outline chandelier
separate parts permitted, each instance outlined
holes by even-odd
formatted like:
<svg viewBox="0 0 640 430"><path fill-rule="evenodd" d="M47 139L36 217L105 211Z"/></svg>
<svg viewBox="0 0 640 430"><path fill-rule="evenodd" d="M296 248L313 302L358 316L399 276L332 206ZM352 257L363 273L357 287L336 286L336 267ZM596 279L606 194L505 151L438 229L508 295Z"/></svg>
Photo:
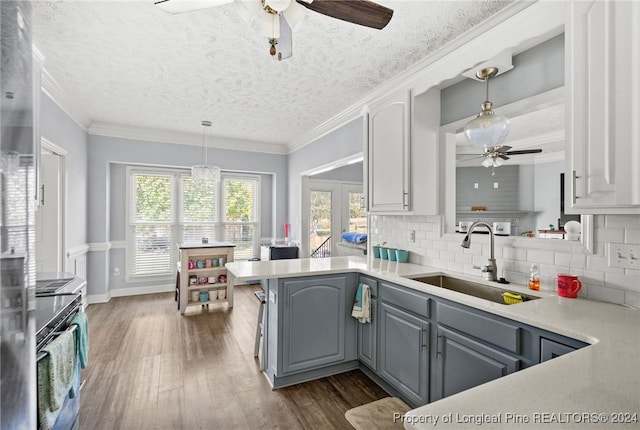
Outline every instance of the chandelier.
<svg viewBox="0 0 640 430"><path fill-rule="evenodd" d="M206 138L206 130L212 125L211 121L205 120L201 122L203 129L202 150L201 157L205 162L202 164L191 166L191 176L194 183L201 185L217 185L220 180L220 167L216 166L212 166L208 164L207 151L205 144Z"/></svg>

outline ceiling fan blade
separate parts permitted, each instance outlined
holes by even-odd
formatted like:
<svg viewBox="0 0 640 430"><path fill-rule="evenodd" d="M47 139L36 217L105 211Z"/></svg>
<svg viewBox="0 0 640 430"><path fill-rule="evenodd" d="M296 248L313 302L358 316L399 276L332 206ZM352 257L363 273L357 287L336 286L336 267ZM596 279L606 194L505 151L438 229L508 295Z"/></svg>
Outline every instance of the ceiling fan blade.
<svg viewBox="0 0 640 430"><path fill-rule="evenodd" d="M496 152L503 153L507 152L507 151L513 147L507 145L503 145L495 149Z"/></svg>
<svg viewBox="0 0 640 430"><path fill-rule="evenodd" d="M507 160L511 158L503 154L501 154L498 156L502 159Z"/></svg>
<svg viewBox="0 0 640 430"><path fill-rule="evenodd" d="M230 3L234 0L156 0L154 3L157 7L163 11L176 14L195 10L214 7Z"/></svg>
<svg viewBox="0 0 640 430"><path fill-rule="evenodd" d="M544 150L540 149L533 149L529 150L519 150L504 152L504 154L509 155L516 155L527 154L540 153Z"/></svg>
<svg viewBox="0 0 640 430"><path fill-rule="evenodd" d="M368 0L315 0L310 3L304 0L295 0L301 5L315 12L331 17L364 26L376 29L382 29L388 24L393 15L393 10Z"/></svg>

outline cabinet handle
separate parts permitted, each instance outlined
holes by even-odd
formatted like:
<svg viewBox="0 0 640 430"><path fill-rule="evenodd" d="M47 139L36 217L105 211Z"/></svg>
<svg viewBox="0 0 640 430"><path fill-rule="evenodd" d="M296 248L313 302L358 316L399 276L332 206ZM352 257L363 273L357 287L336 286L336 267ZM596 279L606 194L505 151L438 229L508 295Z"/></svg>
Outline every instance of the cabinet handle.
<svg viewBox="0 0 640 430"><path fill-rule="evenodd" d="M422 328L421 331L421 347L427 347L428 345L427 341L428 335L427 330L424 328Z"/></svg>
<svg viewBox="0 0 640 430"><path fill-rule="evenodd" d="M576 187L577 179L581 179L581 176L577 176L575 169L572 173L572 203L575 204L576 200L580 198L581 197L577 195Z"/></svg>
<svg viewBox="0 0 640 430"><path fill-rule="evenodd" d="M439 334L437 336L437 355L443 354L442 353L442 336L443 335Z"/></svg>
<svg viewBox="0 0 640 430"><path fill-rule="evenodd" d="M408 202L409 198L408 192L404 192L403 195L403 208L408 208L409 204Z"/></svg>
<svg viewBox="0 0 640 430"><path fill-rule="evenodd" d="M45 186L43 183L40 187L40 206L44 206L45 202Z"/></svg>

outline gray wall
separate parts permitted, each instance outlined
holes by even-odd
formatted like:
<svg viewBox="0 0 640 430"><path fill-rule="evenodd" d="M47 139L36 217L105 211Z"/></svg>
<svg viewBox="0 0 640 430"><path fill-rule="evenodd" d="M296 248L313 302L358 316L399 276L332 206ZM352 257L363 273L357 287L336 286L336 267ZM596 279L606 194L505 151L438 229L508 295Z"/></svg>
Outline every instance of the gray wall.
<svg viewBox="0 0 640 430"><path fill-rule="evenodd" d="M337 129L293 152L288 157L289 214L292 227L292 240L300 242L301 196L301 178L303 172L325 165L337 160L358 154L363 152L364 148L363 122L364 118L360 117L349 122ZM282 237L282 226L277 226L278 237Z"/></svg>
<svg viewBox="0 0 640 430"><path fill-rule="evenodd" d="M490 80L489 85L489 99L493 104L494 109L513 102L560 87L564 86L564 33L513 57L513 69ZM441 90L441 124L447 124L457 120L479 114L480 106L485 99L485 83L470 79L465 80Z"/></svg>
<svg viewBox="0 0 640 430"><path fill-rule="evenodd" d="M89 241L93 243L108 243L112 241L124 241L126 220L125 207L126 194L123 190L125 165L144 165L187 168L201 157L201 147L90 135L88 161L90 175L89 180ZM219 149L215 149L213 153L216 162L223 170L258 173L275 179L265 181L264 186L272 185L272 190L262 190L267 195L274 195L274 205L265 202L266 210L271 212L263 228L271 234L273 224L283 224L286 217L286 189L287 171L285 155L258 153ZM107 294L110 289L157 285L159 281L127 283L124 276L125 258L125 249L121 246L116 246L108 252L95 251L90 254L89 269L90 277L89 294ZM112 274L114 266L121 269L119 277ZM174 280L167 278L167 284L171 284Z"/></svg>
<svg viewBox="0 0 640 430"><path fill-rule="evenodd" d="M66 160L67 175L66 182L67 209L66 214L67 227L66 232L66 248L84 245L88 242L87 235L88 226L87 205L87 133L63 111L43 92L41 96L41 106L40 123L42 137L67 151Z"/></svg>
<svg viewBox="0 0 640 430"><path fill-rule="evenodd" d="M470 211L472 206L486 206L488 211L497 210L519 210L519 165L513 166L503 166L496 168L492 176L492 169L481 166L477 167L460 167L456 169L456 201L457 211ZM476 183L479 188L474 188ZM496 183L498 188L493 187Z"/></svg>
<svg viewBox="0 0 640 430"><path fill-rule="evenodd" d="M315 175L309 176L314 179L329 180L339 181L356 182L363 182L363 164L364 163L360 162L333 169L332 170Z"/></svg>

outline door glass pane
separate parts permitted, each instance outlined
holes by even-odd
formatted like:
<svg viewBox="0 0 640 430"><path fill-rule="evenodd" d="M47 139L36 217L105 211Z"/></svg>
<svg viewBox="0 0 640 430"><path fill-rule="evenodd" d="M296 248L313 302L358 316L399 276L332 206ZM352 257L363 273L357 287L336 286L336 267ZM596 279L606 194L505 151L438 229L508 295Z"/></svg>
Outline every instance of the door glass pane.
<svg viewBox="0 0 640 430"><path fill-rule="evenodd" d="M332 191L314 191L312 190L310 194L310 249L310 255L313 257L331 257L331 233Z"/></svg>
<svg viewBox="0 0 640 430"><path fill-rule="evenodd" d="M362 204L364 196L362 192L349 192L349 200L348 198L349 206L349 223L347 232L356 232L366 234L367 232L367 218Z"/></svg>

